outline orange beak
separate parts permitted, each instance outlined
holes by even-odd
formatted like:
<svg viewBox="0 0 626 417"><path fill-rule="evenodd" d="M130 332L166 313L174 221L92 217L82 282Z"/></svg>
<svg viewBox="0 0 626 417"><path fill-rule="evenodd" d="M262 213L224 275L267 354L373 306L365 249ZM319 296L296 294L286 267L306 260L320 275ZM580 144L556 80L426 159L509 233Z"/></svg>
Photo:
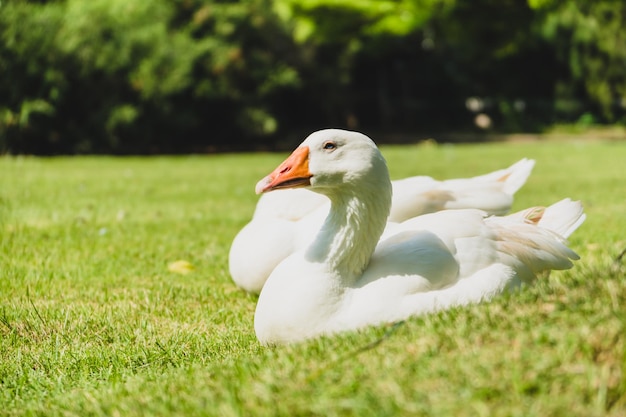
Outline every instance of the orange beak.
<svg viewBox="0 0 626 417"><path fill-rule="evenodd" d="M270 174L258 182L255 188L256 193L259 194L279 189L304 187L310 185L310 179L312 175L309 170L309 150L308 146L303 146L298 148L282 163Z"/></svg>

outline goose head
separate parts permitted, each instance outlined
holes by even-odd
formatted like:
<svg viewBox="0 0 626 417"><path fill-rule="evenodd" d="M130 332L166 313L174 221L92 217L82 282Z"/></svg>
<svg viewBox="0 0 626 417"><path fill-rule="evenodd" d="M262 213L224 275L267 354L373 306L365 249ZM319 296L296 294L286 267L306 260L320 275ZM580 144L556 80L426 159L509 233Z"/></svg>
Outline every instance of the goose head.
<svg viewBox="0 0 626 417"><path fill-rule="evenodd" d="M391 206L392 188L386 163L382 155L373 141L362 133L333 129L317 131L307 137L291 155L271 173L256 184L257 194L287 188L306 187L311 190L327 196L331 202L330 211L322 227L305 252L305 261L323 265L345 283L353 282L360 276L367 265L385 227Z"/></svg>
<svg viewBox="0 0 626 417"><path fill-rule="evenodd" d="M334 129L327 129L315 132L308 136L292 154L270 174L257 183L256 190L258 194L280 189L289 188L307 187L311 190L328 196L332 200L338 195L355 192L368 194L368 190L378 194L378 198L391 198L391 187L386 163L382 155L373 141L365 135L357 132Z"/></svg>

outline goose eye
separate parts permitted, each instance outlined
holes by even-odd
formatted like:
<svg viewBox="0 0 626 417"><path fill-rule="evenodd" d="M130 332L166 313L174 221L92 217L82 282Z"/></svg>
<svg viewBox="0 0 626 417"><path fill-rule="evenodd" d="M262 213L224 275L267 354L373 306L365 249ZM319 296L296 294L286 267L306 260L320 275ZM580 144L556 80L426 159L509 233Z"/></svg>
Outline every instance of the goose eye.
<svg viewBox="0 0 626 417"><path fill-rule="evenodd" d="M323 144L323 149L331 151L337 148L337 146L334 142L330 141L328 141Z"/></svg>

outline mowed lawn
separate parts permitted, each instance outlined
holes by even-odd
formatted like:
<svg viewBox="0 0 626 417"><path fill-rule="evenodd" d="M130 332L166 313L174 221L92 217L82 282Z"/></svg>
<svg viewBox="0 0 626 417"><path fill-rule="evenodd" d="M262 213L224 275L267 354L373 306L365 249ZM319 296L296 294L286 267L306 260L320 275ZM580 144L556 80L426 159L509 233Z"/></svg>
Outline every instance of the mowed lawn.
<svg viewBox="0 0 626 417"><path fill-rule="evenodd" d="M445 145L383 146L393 178L426 174L440 179L483 174L529 156L538 162L529 181L516 197L514 209L550 204L566 197L583 200L588 219L569 241L581 257L572 270L554 272L533 286L488 303L412 319L395 326L384 326L288 346L268 348L259 345L252 330L256 298L236 288L228 274L228 246L239 229L249 220L257 200L253 185L285 158L286 154L261 154L128 158L98 157L54 158L0 157L0 415L127 416L261 415L378 416L626 416L626 257L618 258L626 248L626 142L570 142Z"/></svg>

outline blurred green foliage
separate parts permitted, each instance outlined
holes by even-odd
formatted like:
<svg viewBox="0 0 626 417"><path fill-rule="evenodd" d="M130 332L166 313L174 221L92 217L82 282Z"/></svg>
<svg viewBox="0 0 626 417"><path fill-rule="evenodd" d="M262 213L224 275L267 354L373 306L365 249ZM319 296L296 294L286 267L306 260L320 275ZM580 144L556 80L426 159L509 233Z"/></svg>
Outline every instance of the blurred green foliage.
<svg viewBox="0 0 626 417"><path fill-rule="evenodd" d="M270 148L315 128L334 126L394 132L473 130L476 115L488 115L493 130L538 130L553 123L562 122L625 123L626 89L626 5L623 1L547 0L220 0L39 0L4 0L0 2L0 150L13 153L141 153L203 151L221 149Z"/></svg>
<svg viewBox="0 0 626 417"><path fill-rule="evenodd" d="M299 84L298 73L289 62L292 40L265 0L246 0L238 2L111 0L66 0L41 3L18 1L0 4L0 70L3 74L0 84L1 140L5 149L15 152L173 152L177 150L224 145L228 140L267 137L276 131L273 106L279 106L282 92L294 89Z"/></svg>
<svg viewBox="0 0 626 417"><path fill-rule="evenodd" d="M626 3L622 1L593 1L579 0L564 2L548 1L544 0L539 6L541 35L552 43L560 61L569 69L567 76L558 80L557 88L565 98L574 99L577 94L576 88L584 87L584 91L597 107L596 111L603 120L613 121L617 118L616 109L623 117L623 109L626 105Z"/></svg>

